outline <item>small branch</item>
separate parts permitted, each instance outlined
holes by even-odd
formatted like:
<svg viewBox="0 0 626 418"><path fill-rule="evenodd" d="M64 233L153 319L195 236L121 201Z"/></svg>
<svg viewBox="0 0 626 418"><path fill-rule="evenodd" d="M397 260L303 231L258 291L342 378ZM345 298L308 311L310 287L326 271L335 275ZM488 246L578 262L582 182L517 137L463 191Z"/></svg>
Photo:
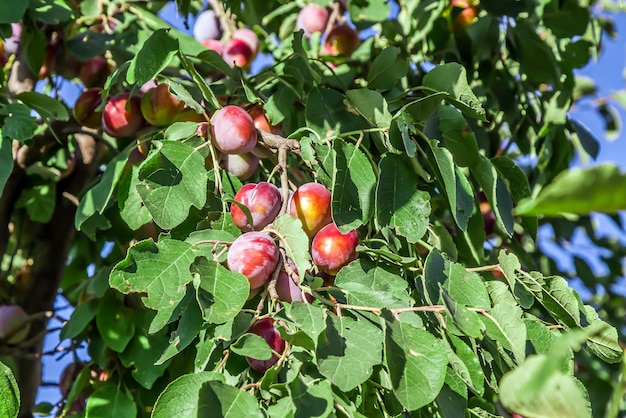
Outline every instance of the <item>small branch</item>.
<svg viewBox="0 0 626 418"><path fill-rule="evenodd" d="M207 0L219 21L223 32L223 38L229 38L237 27L231 16L224 8L222 2L215 0Z"/></svg>
<svg viewBox="0 0 626 418"><path fill-rule="evenodd" d="M281 190L283 200L281 209L279 214L283 214L287 212L288 203L289 197L289 182L287 168L287 147L283 143L278 151L279 156L278 160L278 164L280 168Z"/></svg>
<svg viewBox="0 0 626 418"><path fill-rule="evenodd" d="M294 152L299 155L300 153L300 145L299 141L292 139L288 139L278 135L264 131L258 130L258 134L259 134L261 138L261 142L268 148L274 151L278 151L282 147L286 147L290 151Z"/></svg>

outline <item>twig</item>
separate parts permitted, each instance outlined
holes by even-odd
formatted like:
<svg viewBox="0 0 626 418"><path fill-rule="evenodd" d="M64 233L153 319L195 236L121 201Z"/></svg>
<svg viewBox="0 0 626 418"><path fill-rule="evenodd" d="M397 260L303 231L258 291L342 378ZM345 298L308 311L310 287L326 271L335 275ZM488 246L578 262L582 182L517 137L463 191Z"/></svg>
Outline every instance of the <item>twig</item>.
<svg viewBox="0 0 626 418"><path fill-rule="evenodd" d="M281 190L283 200L281 209L279 214L283 214L287 212L288 203L289 197L289 182L287 168L287 148L284 144L280 146L278 152L279 156L278 160L278 164L280 168Z"/></svg>

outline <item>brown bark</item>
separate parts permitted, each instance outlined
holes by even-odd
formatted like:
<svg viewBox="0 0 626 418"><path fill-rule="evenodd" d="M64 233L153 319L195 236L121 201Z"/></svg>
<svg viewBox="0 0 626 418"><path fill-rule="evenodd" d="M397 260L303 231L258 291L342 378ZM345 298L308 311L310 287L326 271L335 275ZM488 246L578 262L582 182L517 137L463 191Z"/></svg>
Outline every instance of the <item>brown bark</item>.
<svg viewBox="0 0 626 418"><path fill-rule="evenodd" d="M98 168L95 141L87 135L77 135L77 140L81 151L74 170L70 176L60 182L57 187L57 202L51 221L45 224L36 224L32 232L35 244L33 252L33 278L29 296L25 303L24 308L29 314L52 310L53 306L65 268L68 255L75 236L74 220L76 209L75 204L63 196L64 191L75 196L94 178ZM24 356L18 360L18 382L21 392L21 407L20 418L31 418L37 390L41 383L41 358L37 356ZM29 349L29 354L41 354L47 321L43 320L32 323L29 337L32 343Z"/></svg>

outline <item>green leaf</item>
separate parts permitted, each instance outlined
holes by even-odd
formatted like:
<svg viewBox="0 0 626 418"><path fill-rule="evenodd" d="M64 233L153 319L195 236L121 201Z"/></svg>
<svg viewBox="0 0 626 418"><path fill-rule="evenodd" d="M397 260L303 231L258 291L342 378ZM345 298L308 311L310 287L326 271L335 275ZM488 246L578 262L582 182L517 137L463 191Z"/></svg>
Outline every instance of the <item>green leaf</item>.
<svg viewBox="0 0 626 418"><path fill-rule="evenodd" d="M540 354L528 357L525 363L521 366L504 375L500 383L500 400L505 408L525 416L538 417L585 418L591 417L591 410L589 400L574 378L559 371L554 357Z"/></svg>
<svg viewBox="0 0 626 418"><path fill-rule="evenodd" d="M0 416L10 418L17 418L20 407L20 393L18 385L10 368L0 361L0 398L3 400L0 403Z"/></svg>
<svg viewBox="0 0 626 418"><path fill-rule="evenodd" d="M135 334L135 326L130 315L131 311L123 305L114 297L109 296L105 298L99 306L96 315L96 324L99 332L106 345L116 352L122 352Z"/></svg>
<svg viewBox="0 0 626 418"><path fill-rule="evenodd" d="M443 387L448 360L444 343L425 330L415 328L408 323L394 321L389 314L386 319L385 336L385 363L390 375L393 390L401 404L409 411L414 411L432 402Z"/></svg>
<svg viewBox="0 0 626 418"><path fill-rule="evenodd" d="M230 346L230 349L235 353L239 355L261 360L269 360L272 356L272 350L264 338L255 334L246 333L239 338L235 343Z"/></svg>
<svg viewBox="0 0 626 418"><path fill-rule="evenodd" d="M294 263L298 271L298 274L302 281L305 276L305 272L310 269L311 264L311 260L309 244L309 239L304 231L300 220L287 214L282 214L275 218L272 224L273 230L279 238L288 258Z"/></svg>
<svg viewBox="0 0 626 418"><path fill-rule="evenodd" d="M565 0L561 1L551 1L546 6L543 13L543 23L556 37L565 38L570 38L579 35L583 35L586 31L589 23L590 13L588 8L582 6L575 0Z"/></svg>
<svg viewBox="0 0 626 418"><path fill-rule="evenodd" d="M341 289L345 295L348 303L352 305L369 306L383 308L396 308L411 306L411 299L408 293L406 280L401 276L400 271L382 263L378 263L364 259L359 259L340 270L335 280L335 286Z"/></svg>
<svg viewBox="0 0 626 418"><path fill-rule="evenodd" d="M19 22L29 6L29 2L17 2L9 0L0 0L0 10L4 11L0 16L0 24L7 24L12 23Z"/></svg>
<svg viewBox="0 0 626 418"><path fill-rule="evenodd" d="M481 155L481 162L470 170L482 188L495 215L498 225L506 232L508 236L512 236L515 223L513 212L513 203L511 195L508 188L503 180L499 177L498 173L490 160Z"/></svg>
<svg viewBox="0 0 626 418"><path fill-rule="evenodd" d="M468 387L472 389L482 396L484 392L485 377L477 354L464 340L448 332L447 337L451 344L448 347L448 360L452 368Z"/></svg>
<svg viewBox="0 0 626 418"><path fill-rule="evenodd" d="M364 224L370 219L374 209L374 189L376 185L376 178L371 163L364 153L357 146L342 140L335 140L333 148L336 154L333 174L332 197L332 209L333 219L343 234Z"/></svg>
<svg viewBox="0 0 626 418"><path fill-rule="evenodd" d="M394 154L385 154L378 165L380 171L376 194L376 216L381 226L388 226L395 229L398 234L407 238L410 243L416 243L425 233L429 222L430 208L429 193L417 189L417 180L413 171L404 158Z"/></svg>
<svg viewBox="0 0 626 418"><path fill-rule="evenodd" d="M464 167L473 166L479 163L480 159L477 142L475 135L471 130L467 122L461 113L457 109L447 106L439 106L436 112L436 119L443 143L447 149L451 152L457 165Z"/></svg>
<svg viewBox="0 0 626 418"><path fill-rule="evenodd" d="M76 306L70 318L63 327L60 332L60 339L63 340L77 337L90 323L96 315L100 302L96 299L91 299Z"/></svg>
<svg viewBox="0 0 626 418"><path fill-rule="evenodd" d="M558 276L543 277L539 272L532 272L530 273L523 273L519 275L518 280L548 311L557 322L570 328L576 328L581 326L578 298L574 290L570 288L566 280Z"/></svg>
<svg viewBox="0 0 626 418"><path fill-rule="evenodd" d="M47 95L32 91L17 94L16 98L26 105L35 110L43 119L55 119L63 121L69 120L69 114L67 108L59 101Z"/></svg>
<svg viewBox="0 0 626 418"><path fill-rule="evenodd" d="M73 18L72 10L66 2L61 0L30 0L28 15L35 21L39 21L51 25L59 25L60 23L64 23Z"/></svg>
<svg viewBox="0 0 626 418"><path fill-rule="evenodd" d="M565 171L556 176L552 182L542 189L540 193L533 198L525 199L518 204L515 212L519 215L526 216L530 215L557 216L571 214L586 215L592 212L613 213L626 209L626 174L620 173L618 166L606 163L590 168L578 168Z"/></svg>
<svg viewBox="0 0 626 418"><path fill-rule="evenodd" d="M1 195L13 169L14 162L13 158L12 149L12 141L8 138L4 136L0 126L0 195Z"/></svg>
<svg viewBox="0 0 626 418"><path fill-rule="evenodd" d="M353 1L348 4L348 11L350 15L351 21L356 27L358 29L362 29L370 26L377 22L382 22L388 18L390 11L390 6L386 0L371 0L367 1Z"/></svg>
<svg viewBox="0 0 626 418"><path fill-rule="evenodd" d="M386 48L376 56L372 62L367 74L368 87L374 89L387 90L393 88L398 81L406 75L409 65L408 60L399 59L400 49L391 46Z"/></svg>
<svg viewBox="0 0 626 418"><path fill-rule="evenodd" d="M168 66L178 49L178 42L170 37L167 30L163 29L159 29L152 34L146 41L139 52L132 59L126 75L126 81L131 84L136 84L140 86L153 79L164 69Z"/></svg>
<svg viewBox="0 0 626 418"><path fill-rule="evenodd" d="M180 318L177 329L171 333L169 340L169 344L158 360L156 361L155 365L162 365L168 360L181 352L193 342L198 335L202 328L204 323L201 312L196 299L196 289L191 286L187 286L187 292L184 298L178 306L177 314L180 311Z"/></svg>
<svg viewBox="0 0 626 418"><path fill-rule="evenodd" d="M483 321L486 327L486 335L498 342L506 349L513 353L518 364L520 364L524 361L526 349L526 338L527 332L525 324L522 318L523 314L522 310L513 297L505 283L493 281L489 283L489 291L494 304L493 308L482 315Z"/></svg>
<svg viewBox="0 0 626 418"><path fill-rule="evenodd" d="M301 418L326 417L331 416L333 409L333 405L334 395L332 389L331 382L327 380L322 380L318 382L305 382L302 378L298 378L289 385L289 392L291 396L291 400L296 409L294 418Z"/></svg>
<svg viewBox="0 0 626 418"><path fill-rule="evenodd" d="M391 123L392 116L389 112L387 102L381 94L375 91L366 89L354 89L346 91L346 96L356 112L366 119L372 127L388 129Z"/></svg>
<svg viewBox="0 0 626 418"><path fill-rule="evenodd" d="M294 302L291 304L286 304L285 307L288 318L297 324L298 328L309 336L316 346L320 336L326 330L326 311L318 306L307 303L299 302Z"/></svg>
<svg viewBox="0 0 626 418"><path fill-rule="evenodd" d="M157 144L155 151L151 153L141 166L139 177L140 182L136 187L146 207L154 219L155 223L164 229L171 229L180 224L187 218L191 206L201 209L206 202L208 177L206 171L204 158L190 146L184 143L175 141L154 141L153 144Z"/></svg>
<svg viewBox="0 0 626 418"><path fill-rule="evenodd" d="M200 281L197 296L198 302L201 308L203 317L206 322L219 324L224 323L235 317L247 300L250 292L250 286L249 282L245 276L239 273L233 273L217 262L202 257L196 260L191 267L191 272L199 275Z"/></svg>
<svg viewBox="0 0 626 418"><path fill-rule="evenodd" d="M57 195L56 194L56 183L44 183L42 184L37 184L23 191L16 203L16 207L21 208L25 208L29 216L33 221L45 223L50 221L56 206Z"/></svg>
<svg viewBox="0 0 626 418"><path fill-rule="evenodd" d="M219 109L222 107L219 101L207 83L206 79L200 75L191 61L179 50L178 56L182 65L191 76L196 85L200 90L207 106L213 109ZM206 111L201 108L199 109L194 109L199 113Z"/></svg>
<svg viewBox="0 0 626 418"><path fill-rule="evenodd" d="M149 335L137 333L134 338L130 341L124 352L120 353L119 357L124 367L130 369L133 379L146 389L151 389L156 381L161 377L169 365L169 360L157 364L165 350L168 348L169 341L167 330L163 330L155 334Z"/></svg>
<svg viewBox="0 0 626 418"><path fill-rule="evenodd" d="M616 363L622 360L623 350L620 346L618 339L618 334L616 328L601 320L593 307L585 305L583 312L589 325L584 329L591 334L587 341L587 348L595 355L604 361L610 363Z"/></svg>
<svg viewBox="0 0 626 418"><path fill-rule="evenodd" d="M119 213L121 217L131 230L136 230L153 219L150 213L143 203L142 199L137 190L137 186L140 182L138 177L140 169L139 165L133 165L130 170L122 178L118 186L118 203Z"/></svg>
<svg viewBox="0 0 626 418"><path fill-rule="evenodd" d="M446 63L435 67L426 74L423 79L423 86L428 87L439 92L447 92L449 95L447 100L460 109L471 116L482 121L487 121L484 110L480 102L468 84L467 79L466 71L464 67L457 63Z"/></svg>
<svg viewBox="0 0 626 418"><path fill-rule="evenodd" d="M188 418L196 418L203 415L199 415L199 396L204 383L211 381L219 380L224 381L224 374L212 372L201 372L199 373L183 375L172 381L159 396L154 406L151 416L153 418L169 418L173 417Z"/></svg>
<svg viewBox="0 0 626 418"><path fill-rule="evenodd" d="M509 29L511 33L520 64L522 74L526 75L529 80L537 84L557 82L559 77L558 65L553 53L547 43L542 40L536 32L532 23L527 19L517 19L516 24Z"/></svg>
<svg viewBox="0 0 626 418"><path fill-rule="evenodd" d="M446 309L446 314L452 318L454 325L458 328L460 332L472 338L478 339L482 339L484 327L478 313L468 310L466 306L459 303L449 295L450 294L442 287L442 297L444 305Z"/></svg>
<svg viewBox="0 0 626 418"><path fill-rule="evenodd" d="M469 271L461 264L451 262L447 262L445 269L447 277L444 287L449 293L451 297L464 306L482 308L489 308L491 305L488 293L483 280L480 275L475 272Z"/></svg>
<svg viewBox="0 0 626 418"><path fill-rule="evenodd" d="M249 393L216 380L212 380L203 384L199 392L198 412L197 417L208 416L218 418L240 418L244 417L257 418L263 418L263 415L259 409L256 398ZM183 418L189 416L176 413L174 416ZM157 418L154 414L153 417Z"/></svg>
<svg viewBox="0 0 626 418"><path fill-rule="evenodd" d="M110 383L97 389L94 393L90 394L87 400L86 411L86 418L107 416L123 418L133 418L137 416L137 410L135 402L124 393L114 384Z"/></svg>
<svg viewBox="0 0 626 418"><path fill-rule="evenodd" d="M129 147L117 155L108 163L106 168L98 183L87 191L81 198L76 214L75 221L75 226L79 231L96 212L102 214L109 204L130 154L131 148Z"/></svg>
<svg viewBox="0 0 626 418"><path fill-rule="evenodd" d="M170 308L176 306L185 294L185 286L194 279L188 268L196 257L198 249L187 243L169 239L164 239L157 244L150 240L143 240L130 248L125 259L118 263L112 271L109 280L110 286L124 293L145 293L142 299L146 307L155 310Z"/></svg>
<svg viewBox="0 0 626 418"><path fill-rule="evenodd" d="M316 87L310 93L307 99L305 109L307 126L314 129L323 139L330 135L335 135L345 132L349 132L361 129L367 126L361 116L350 112L346 104L346 97L342 94L332 89L321 87Z"/></svg>
<svg viewBox="0 0 626 418"><path fill-rule="evenodd" d="M12 103L4 107L0 107L0 115L4 115L8 116L4 120L4 126L2 126L2 132L3 138L8 138L13 140L24 141L32 138L36 133L38 126L34 117L30 113L30 108L20 103Z"/></svg>
<svg viewBox="0 0 626 418"><path fill-rule="evenodd" d="M446 267L447 261L438 250L435 249L430 251L425 261L424 270L422 277L423 287L424 302L429 305L437 304L440 298L440 285L443 285L447 279L447 275L445 271Z"/></svg>
<svg viewBox="0 0 626 418"><path fill-rule="evenodd" d="M371 376L374 366L380 364L383 338L383 334L378 327L363 319L358 321L346 316L339 317L335 316L327 316L326 321L327 328L323 338L319 343L316 352L316 356L319 372L342 391L350 391L365 381Z"/></svg>
<svg viewBox="0 0 626 418"><path fill-rule="evenodd" d="M452 155L446 148L440 147L437 140L429 140L428 143L432 151L437 168L439 172L438 178L443 181L443 188L456 224L463 231L467 230L468 222L474 210L474 200L472 188L468 180L465 176L454 163Z"/></svg>

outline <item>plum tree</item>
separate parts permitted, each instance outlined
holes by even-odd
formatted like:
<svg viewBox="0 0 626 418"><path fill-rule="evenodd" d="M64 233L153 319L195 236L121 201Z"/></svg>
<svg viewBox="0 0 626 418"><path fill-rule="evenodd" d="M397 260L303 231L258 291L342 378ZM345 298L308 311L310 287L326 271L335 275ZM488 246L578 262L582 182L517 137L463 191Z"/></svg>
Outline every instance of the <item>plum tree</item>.
<svg viewBox="0 0 626 418"><path fill-rule="evenodd" d="M240 236L233 242L228 251L227 262L227 266L231 271L243 274L249 280L251 289L256 289L264 285L269 279L276 268L279 258L279 251L273 239L268 235L262 232L246 232Z"/></svg>
<svg viewBox="0 0 626 418"><path fill-rule="evenodd" d="M615 191L626 177L616 166L595 165L576 171L570 167L597 155L600 142L579 121L573 106L598 109L608 128L617 125L613 113L623 90L608 98L579 72L593 57L602 56L601 41L612 29L607 2L431 0L168 1L69 0L65 1L5 1L0 8L0 36L4 50L0 80L0 302L23 307L30 329L22 342L0 340L0 416L28 418L40 413L60 416L165 418L192 415L363 417L524 415L582 417L623 415L623 340L626 327L619 291L625 250L597 226L595 213L626 209L626 199ZM57 393L37 398L40 383L57 384L49 378L50 362L69 357L86 367ZM574 251L580 234L602 248L590 269L593 254ZM546 237L572 261L565 264L543 249ZM570 276L590 289L591 299L570 287ZM51 348L48 335L60 328L60 344ZM618 215L601 220L623 229ZM21 399L11 382L15 374Z"/></svg>
<svg viewBox="0 0 626 418"><path fill-rule="evenodd" d="M212 138L215 145L219 150L227 154L244 154L252 151L257 143L257 133L252 118L242 107L230 105L224 107L215 113L211 120L211 128Z"/></svg>
<svg viewBox="0 0 626 418"><path fill-rule="evenodd" d="M278 362L279 358L277 355L282 355L287 347L285 341L281 338L279 333L274 326L274 319L268 317L257 320L246 332L260 336L266 341L269 346L276 354L272 354L271 358L267 360L260 360L249 357L245 357L251 368L260 373L264 373Z"/></svg>
<svg viewBox="0 0 626 418"><path fill-rule="evenodd" d="M234 200L247 207L250 212L252 223L251 225L244 211L236 204L232 204L230 211L233 222L237 227L243 231L261 230L272 222L280 212L282 203L282 197L279 189L273 184L266 182L261 182L257 184L250 183L243 186L235 195Z"/></svg>
<svg viewBox="0 0 626 418"><path fill-rule="evenodd" d="M314 263L320 271L333 275L337 274L339 270L357 258L358 254L356 249L359 242L358 232L355 229L345 234L341 233L334 223L330 223L319 230L312 240L311 247L311 255Z"/></svg>

